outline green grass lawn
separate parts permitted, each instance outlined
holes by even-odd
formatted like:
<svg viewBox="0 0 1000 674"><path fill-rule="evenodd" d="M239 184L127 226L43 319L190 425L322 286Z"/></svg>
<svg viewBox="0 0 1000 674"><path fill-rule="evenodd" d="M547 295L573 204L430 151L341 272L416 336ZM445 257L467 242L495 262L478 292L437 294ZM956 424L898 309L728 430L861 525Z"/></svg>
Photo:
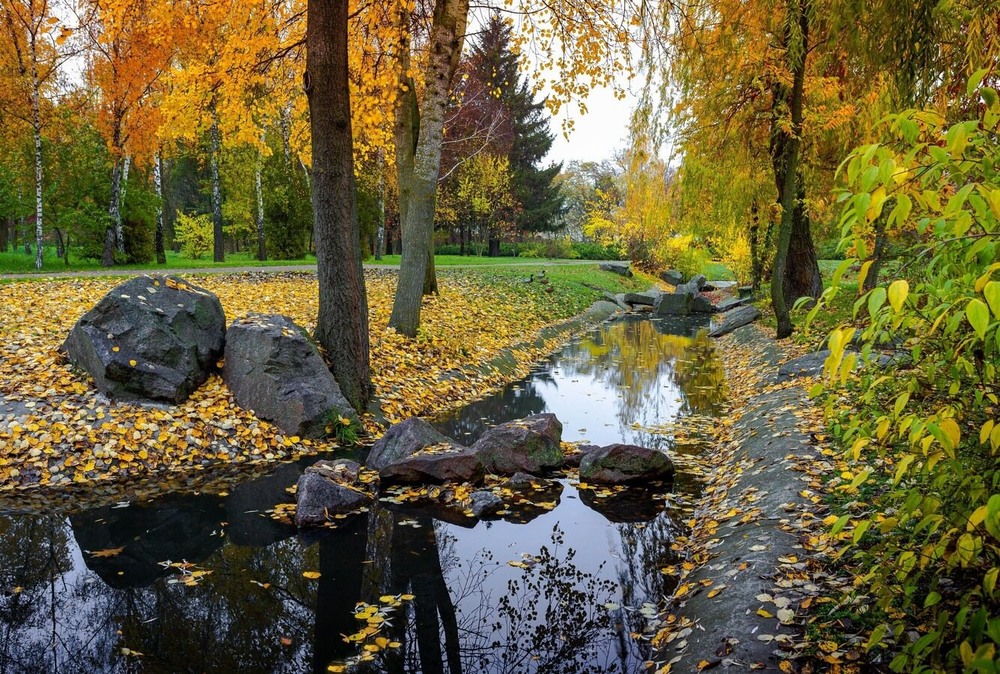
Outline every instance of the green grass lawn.
<svg viewBox="0 0 1000 674"><path fill-rule="evenodd" d="M315 264L315 256L309 255L305 259L293 260L277 260L259 261L250 253L243 252L227 254L225 262L217 263L210 257L190 258L168 250L166 265L160 265L155 263L119 265L114 269L153 269L162 270L196 268L258 266L302 265ZM25 255L22 250L15 252L5 251L0 253L0 273L30 273L49 274L59 272L104 270L98 260L79 258L71 251L69 265L55 255L55 249L46 247L43 253L43 268L39 271L35 269L34 256Z"/></svg>
<svg viewBox="0 0 1000 674"><path fill-rule="evenodd" d="M316 263L315 255L307 255L305 259L257 261L251 253L228 253L224 262L216 263L210 257L190 258L169 250L165 266L154 263L123 265L117 265L115 269L129 270L140 269L161 270L224 267L246 267L300 265L312 265ZM518 257L498 257L446 255L436 255L435 260L436 266L497 266L538 263L553 264L579 263L579 260L554 260ZM43 269L36 272L42 275L59 272L104 270L98 260L78 258L71 252L69 265L55 255L55 249L46 247L43 257ZM33 256L27 256L20 250L16 252L0 251L0 273L36 273ZM372 264L399 265L400 255L386 255L380 261L370 257L364 262Z"/></svg>

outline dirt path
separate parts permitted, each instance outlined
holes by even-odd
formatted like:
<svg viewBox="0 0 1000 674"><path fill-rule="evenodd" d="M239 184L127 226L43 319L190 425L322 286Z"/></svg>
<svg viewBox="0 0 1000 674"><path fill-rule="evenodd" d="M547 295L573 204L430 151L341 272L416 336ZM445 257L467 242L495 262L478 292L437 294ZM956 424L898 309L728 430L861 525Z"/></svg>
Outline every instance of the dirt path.
<svg viewBox="0 0 1000 674"><path fill-rule="evenodd" d="M297 265L210 267L202 268L168 268L150 267L139 269L129 269L113 268L94 270L50 272L14 273L0 273L0 281L14 280L64 278L125 277L154 273L162 273L170 275L223 274L250 272L276 273L291 272L316 273L316 264L302 264ZM440 265L438 269L462 269L507 267L571 266L594 265L618 261L578 260L558 260L536 259L527 260L514 258L511 262L491 264L470 264ZM364 263L364 269L398 269L399 265L373 263Z"/></svg>

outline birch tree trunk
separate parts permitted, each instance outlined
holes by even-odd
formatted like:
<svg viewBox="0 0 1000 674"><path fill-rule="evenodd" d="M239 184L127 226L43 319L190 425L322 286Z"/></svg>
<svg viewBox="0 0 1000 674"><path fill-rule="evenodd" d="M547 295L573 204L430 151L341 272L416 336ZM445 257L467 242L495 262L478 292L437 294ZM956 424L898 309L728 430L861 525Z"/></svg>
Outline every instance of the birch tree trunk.
<svg viewBox="0 0 1000 674"><path fill-rule="evenodd" d="M40 84L38 68L36 36L32 32L31 37L32 89L32 121L34 140L35 179L35 241L36 245L35 256L35 266L38 270L42 269L43 263L43 195L42 182L43 178L40 100Z"/></svg>
<svg viewBox="0 0 1000 674"><path fill-rule="evenodd" d="M121 172L121 160L115 155L112 168L111 187L109 210L109 221L105 230L105 239L102 257L102 266L107 267L113 266L115 262L116 241L118 240L117 232L120 227L120 194Z"/></svg>
<svg viewBox="0 0 1000 674"><path fill-rule="evenodd" d="M158 153L154 155L153 168L154 187L157 199L156 216L156 226L154 240L154 244L156 259L158 264L166 264L164 226L164 198L162 180L162 172L161 157Z"/></svg>
<svg viewBox="0 0 1000 674"><path fill-rule="evenodd" d="M348 0L308 0L306 41L307 61L304 82L309 104L313 162L312 191L319 291L319 314L317 319L316 338L326 349L333 373L347 399L358 410L366 409L371 396L368 309L361 258L360 232L356 209L348 70L347 41Z"/></svg>
<svg viewBox="0 0 1000 674"><path fill-rule="evenodd" d="M262 153L258 151L255 169L255 182L256 214L255 221L257 240L257 260L264 261L267 259L264 226L264 210L262 186L262 168L263 160Z"/></svg>
<svg viewBox="0 0 1000 674"><path fill-rule="evenodd" d="M128 176L130 171L131 159L130 155L126 154L123 163L121 175L118 206L116 214L115 227L115 232L118 252L123 255L125 254L125 240L123 228L123 211L126 197Z"/></svg>
<svg viewBox="0 0 1000 674"><path fill-rule="evenodd" d="M216 263L225 261L224 240L221 195L221 183L219 163L219 157L221 141L221 135L215 101L213 100L210 106L210 112L212 116L212 124L210 130L211 205L213 228L213 258Z"/></svg>
<svg viewBox="0 0 1000 674"><path fill-rule="evenodd" d="M384 158L381 148L378 152L378 162L377 162L379 174L377 206L376 210L377 214L378 222L376 234L376 242L374 256L376 260L382 260L385 242L385 219L386 215L385 208L386 187Z"/></svg>
<svg viewBox="0 0 1000 674"><path fill-rule="evenodd" d="M429 59L423 105L419 118L419 129L415 145L412 177L405 218L402 222L402 255L399 280L389 325L400 333L411 337L415 336L419 326L421 302L431 249L437 181L439 175L445 113L450 88L458 63L466 30L469 0L436 0L429 44ZM400 193L405 188L401 182Z"/></svg>

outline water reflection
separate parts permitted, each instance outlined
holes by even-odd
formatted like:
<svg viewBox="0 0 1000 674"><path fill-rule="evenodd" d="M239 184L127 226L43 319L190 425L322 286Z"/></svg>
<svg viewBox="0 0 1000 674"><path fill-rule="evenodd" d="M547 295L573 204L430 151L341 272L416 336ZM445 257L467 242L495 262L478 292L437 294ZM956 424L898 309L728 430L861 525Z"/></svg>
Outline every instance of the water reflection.
<svg viewBox="0 0 1000 674"><path fill-rule="evenodd" d="M628 635L643 628L637 606L658 600L673 588L658 569L676 560L670 544L682 533L663 496L625 492L600 498L558 479L545 490L528 492L535 505L520 504L505 519L477 523L459 514L416 505L381 505L330 530L302 534L265 516L264 511L293 498L286 490L301 475L302 464L289 464L216 495L171 493L150 501L118 504L78 512L0 515L0 672L325 672L328 666L359 655L358 647L341 638L359 629L352 610L359 601L375 603L385 594L415 596L386 628L385 636L400 643L398 650L381 651L351 671L393 674L640 672L649 653ZM549 410L564 420L566 439L587 438L601 444L624 441L656 446L663 439L634 426L672 421L691 411L712 411L718 403L719 370L705 338L665 334L655 321L622 321L578 341L525 380L449 421L473 438L487 423ZM169 561L190 563L207 573L191 586ZM304 571L320 571L318 580L303 577Z"/></svg>
<svg viewBox="0 0 1000 674"><path fill-rule="evenodd" d="M711 414L717 412L724 398L724 372L714 352L713 344L706 334L690 322L668 321L664 319L626 318L600 327L588 335L573 342L533 371L525 380L508 386L493 396L471 404L459 411L441 418L436 425L444 433L466 443L474 442L487 426L544 411L553 412L564 422L564 440L586 440L599 445L623 442L661 448L672 442L671 437L648 432L648 428L692 413Z"/></svg>

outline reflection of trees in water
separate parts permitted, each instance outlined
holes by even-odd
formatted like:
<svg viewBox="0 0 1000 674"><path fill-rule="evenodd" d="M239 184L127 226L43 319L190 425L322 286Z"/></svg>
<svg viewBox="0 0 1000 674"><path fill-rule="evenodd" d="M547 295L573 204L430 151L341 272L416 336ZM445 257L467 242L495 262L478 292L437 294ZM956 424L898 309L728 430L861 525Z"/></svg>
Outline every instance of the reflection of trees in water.
<svg viewBox="0 0 1000 674"><path fill-rule="evenodd" d="M657 602L661 597L670 596L676 587L676 578L661 574L659 569L666 565L677 563L680 555L670 548L674 540L683 533L682 528L667 512L641 527L621 524L616 526L621 542L622 552L616 572L624 606L636 607L647 601ZM644 631L644 620L638 612L625 612L624 616L629 620L628 631L640 633Z"/></svg>
<svg viewBox="0 0 1000 674"><path fill-rule="evenodd" d="M434 425L440 432L464 444L471 444L480 437L488 425L484 419L492 423L500 423L533 415L544 411L546 406L544 401L537 391L537 382L551 381L551 376L542 373L534 375L529 379L514 385L507 386L496 393L442 417Z"/></svg>
<svg viewBox="0 0 1000 674"><path fill-rule="evenodd" d="M660 423L667 421L659 408L665 399L656 389L670 381L674 382L684 397L682 412L710 413L715 411L723 398L724 372L715 355L713 344L704 332L699 332L695 337L661 334L650 320L624 320L610 324L599 332L580 341L576 348L578 356L561 363L568 373L590 376L620 391L618 418L623 426L637 422Z"/></svg>

